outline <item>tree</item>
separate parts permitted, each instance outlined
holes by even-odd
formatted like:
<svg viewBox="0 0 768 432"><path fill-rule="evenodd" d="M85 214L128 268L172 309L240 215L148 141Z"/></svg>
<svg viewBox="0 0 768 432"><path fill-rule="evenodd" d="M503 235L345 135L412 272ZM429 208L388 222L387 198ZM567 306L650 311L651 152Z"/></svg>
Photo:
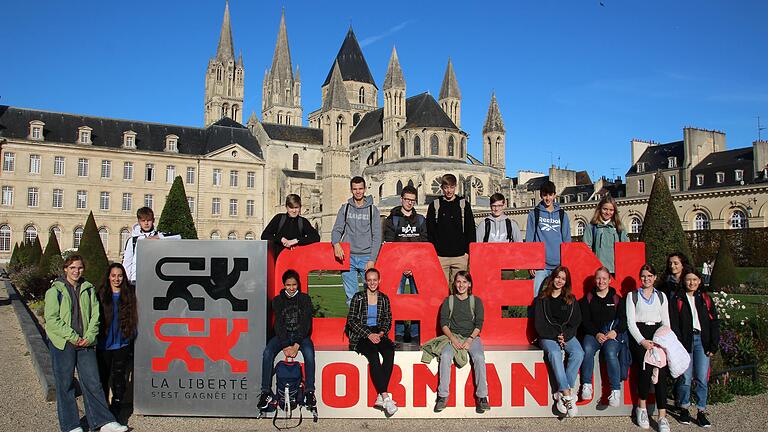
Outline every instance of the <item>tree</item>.
<svg viewBox="0 0 768 432"><path fill-rule="evenodd" d="M9 270L14 271L18 268L20 264L19 257L19 247L18 243L14 243L14 245L11 256L8 266Z"/></svg>
<svg viewBox="0 0 768 432"><path fill-rule="evenodd" d="M40 263L40 273L45 276L57 273L56 269L52 269L52 266L60 266L62 262L60 247L55 233L51 230L49 233L48 241Z"/></svg>
<svg viewBox="0 0 768 432"><path fill-rule="evenodd" d="M19 269L29 265L30 259L31 245L25 240L19 244L18 252L17 250Z"/></svg>
<svg viewBox="0 0 768 432"><path fill-rule="evenodd" d="M96 287L100 287L104 281L104 276L109 264L99 233L92 211L91 211L86 222L78 251L79 255L83 257L85 266L84 277Z"/></svg>
<svg viewBox="0 0 768 432"><path fill-rule="evenodd" d="M180 234L182 239L198 239L197 233L190 210L181 176L177 176L174 181L170 190L163 209L160 220L157 226L158 231L177 234Z"/></svg>
<svg viewBox="0 0 768 432"><path fill-rule="evenodd" d="M710 280L710 289L715 290L719 290L728 287L734 287L737 283L736 267L733 260L728 239L725 232L722 232L721 238L715 263Z"/></svg>
<svg viewBox="0 0 768 432"><path fill-rule="evenodd" d="M639 241L645 242L646 252L646 261L660 271L665 268L667 256L674 252L680 252L691 258L690 248L685 236L665 178L661 172L657 172L647 206Z"/></svg>
<svg viewBox="0 0 768 432"><path fill-rule="evenodd" d="M29 254L29 265L36 267L39 267L43 253L41 244L38 236L36 234L34 242L30 245Z"/></svg>

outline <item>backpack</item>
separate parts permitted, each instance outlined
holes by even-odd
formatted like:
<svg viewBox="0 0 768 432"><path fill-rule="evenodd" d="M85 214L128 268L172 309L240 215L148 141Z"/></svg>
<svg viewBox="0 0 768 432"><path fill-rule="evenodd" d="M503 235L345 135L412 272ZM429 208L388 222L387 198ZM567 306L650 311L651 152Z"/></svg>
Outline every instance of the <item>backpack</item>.
<svg viewBox="0 0 768 432"><path fill-rule="evenodd" d="M596 224L590 224L591 225L592 239L592 253L596 253L597 244L596 239L596 228L597 230ZM620 241L621 229L617 228L616 228L614 227L616 231L616 233Z"/></svg>
<svg viewBox="0 0 768 432"><path fill-rule="evenodd" d="M701 292L701 295L705 303L705 306L707 310L710 321L714 321L713 304L710 296L706 292ZM683 305L683 299L678 296L677 303L678 313L681 313Z"/></svg>
<svg viewBox="0 0 768 432"><path fill-rule="evenodd" d="M466 198L459 198L459 204L461 216L461 221L462 233L464 233L464 216L466 204ZM435 214L435 223L437 223L439 214L438 212L440 207L440 203L441 197L439 197L435 200L431 202L434 204Z"/></svg>
<svg viewBox="0 0 768 432"><path fill-rule="evenodd" d="M303 375L300 362L294 361L290 361L282 360L275 365L276 387L276 399L278 407L285 411L291 411L299 405L304 403L304 390Z"/></svg>
<svg viewBox="0 0 768 432"><path fill-rule="evenodd" d="M506 223L507 241L512 242L513 233L511 220L509 218L505 219ZM490 227L491 223L490 219L486 218L485 221L485 234L482 242L488 242L490 235Z"/></svg>
<svg viewBox="0 0 768 432"><path fill-rule="evenodd" d="M538 228L540 217L540 210L538 206L533 208L535 220L534 223L534 241L536 241L538 234ZM562 227L565 213L564 209L560 208L559 211L561 237L564 242L564 236Z"/></svg>
<svg viewBox="0 0 768 432"><path fill-rule="evenodd" d="M348 212L350 204L347 202L345 207L344 216L344 223L342 231L341 237L342 239L344 235L346 230ZM373 231L372 220L373 212L372 214L373 205L369 206L369 218L371 237L373 240Z"/></svg>
<svg viewBox="0 0 768 432"><path fill-rule="evenodd" d="M287 221L288 216L286 213L282 214L278 224L278 229L277 227L276 233L279 233L284 225ZM303 219L301 216L297 216L298 220L297 220L299 235L302 236L304 235ZM345 219L346 222L346 217ZM346 212L345 215L346 216Z"/></svg>
<svg viewBox="0 0 768 432"><path fill-rule="evenodd" d="M639 295L637 290L633 290L631 294L634 305L636 306L638 302L638 299ZM659 297L661 305L663 306L664 304L664 299L665 297L657 293L657 292L654 288L654 294L655 294Z"/></svg>
<svg viewBox="0 0 768 432"><path fill-rule="evenodd" d="M448 303L449 311L449 315L448 319L450 320L451 319L454 307L454 299L455 295L453 294L449 296ZM475 318L475 298L473 295L469 295L470 305L470 310L472 315L473 321Z"/></svg>

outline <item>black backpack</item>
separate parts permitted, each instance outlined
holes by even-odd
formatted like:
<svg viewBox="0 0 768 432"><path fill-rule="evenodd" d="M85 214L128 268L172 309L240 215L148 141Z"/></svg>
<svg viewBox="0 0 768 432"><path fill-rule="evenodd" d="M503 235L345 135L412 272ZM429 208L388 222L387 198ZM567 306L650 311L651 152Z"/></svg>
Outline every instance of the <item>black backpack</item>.
<svg viewBox="0 0 768 432"><path fill-rule="evenodd" d="M304 390L303 375L300 362L294 361L286 361L284 360L277 363L275 367L276 385L276 390L275 394L278 407L285 411L291 411L299 405L304 403Z"/></svg>
<svg viewBox="0 0 768 432"><path fill-rule="evenodd" d="M507 241L512 243L513 239L513 232L511 219L505 219L506 223ZM485 221L485 234L482 242L488 242L490 235L490 227L491 223L490 219L486 218Z"/></svg>

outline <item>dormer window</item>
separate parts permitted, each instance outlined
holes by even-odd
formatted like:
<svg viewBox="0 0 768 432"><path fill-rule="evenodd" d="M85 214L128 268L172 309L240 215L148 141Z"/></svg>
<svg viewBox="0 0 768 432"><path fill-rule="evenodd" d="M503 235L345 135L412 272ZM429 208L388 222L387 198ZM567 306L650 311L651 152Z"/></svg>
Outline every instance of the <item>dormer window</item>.
<svg viewBox="0 0 768 432"><path fill-rule="evenodd" d="M643 162L638 162L637 165L637 173L641 173L645 172L645 163Z"/></svg>
<svg viewBox="0 0 768 432"><path fill-rule="evenodd" d="M704 183L704 175L702 174L697 174L696 177L696 185L698 186L702 186Z"/></svg>
<svg viewBox="0 0 768 432"><path fill-rule="evenodd" d="M716 175L716 182L719 184L724 182L725 178L725 173L721 172L717 172Z"/></svg>
<svg viewBox="0 0 768 432"><path fill-rule="evenodd" d="M91 128L87 126L82 126L78 128L78 141L77 139L78 144L92 144L91 136L92 128Z"/></svg>
<svg viewBox="0 0 768 432"><path fill-rule="evenodd" d="M743 180L743 170L735 170L735 180L738 182Z"/></svg>
<svg viewBox="0 0 768 432"><path fill-rule="evenodd" d="M136 133L132 131L127 131L123 133L123 147L127 149L135 149L136 147Z"/></svg>
<svg viewBox="0 0 768 432"><path fill-rule="evenodd" d="M166 139L165 151L177 153L178 151L178 141L179 137L175 135L168 135L167 134Z"/></svg>
<svg viewBox="0 0 768 432"><path fill-rule="evenodd" d="M38 120L34 120L29 123L30 127L28 139L38 141L43 141L44 137L43 132L45 123Z"/></svg>
<svg viewBox="0 0 768 432"><path fill-rule="evenodd" d="M668 160L668 168L677 168L677 157L669 157Z"/></svg>

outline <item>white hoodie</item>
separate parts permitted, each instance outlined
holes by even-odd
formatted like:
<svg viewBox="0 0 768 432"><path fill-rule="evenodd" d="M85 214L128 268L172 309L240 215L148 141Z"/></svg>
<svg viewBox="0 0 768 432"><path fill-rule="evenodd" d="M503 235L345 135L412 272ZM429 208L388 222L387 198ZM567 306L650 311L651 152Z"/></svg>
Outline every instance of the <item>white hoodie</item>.
<svg viewBox="0 0 768 432"><path fill-rule="evenodd" d="M131 238L129 238L124 246L123 265L126 271L129 282L135 285L136 279L136 256L135 252L137 242L148 237L156 236L161 239L181 239L181 235L171 235L157 231L153 225L151 232L142 232L140 225L137 222L132 228Z"/></svg>

